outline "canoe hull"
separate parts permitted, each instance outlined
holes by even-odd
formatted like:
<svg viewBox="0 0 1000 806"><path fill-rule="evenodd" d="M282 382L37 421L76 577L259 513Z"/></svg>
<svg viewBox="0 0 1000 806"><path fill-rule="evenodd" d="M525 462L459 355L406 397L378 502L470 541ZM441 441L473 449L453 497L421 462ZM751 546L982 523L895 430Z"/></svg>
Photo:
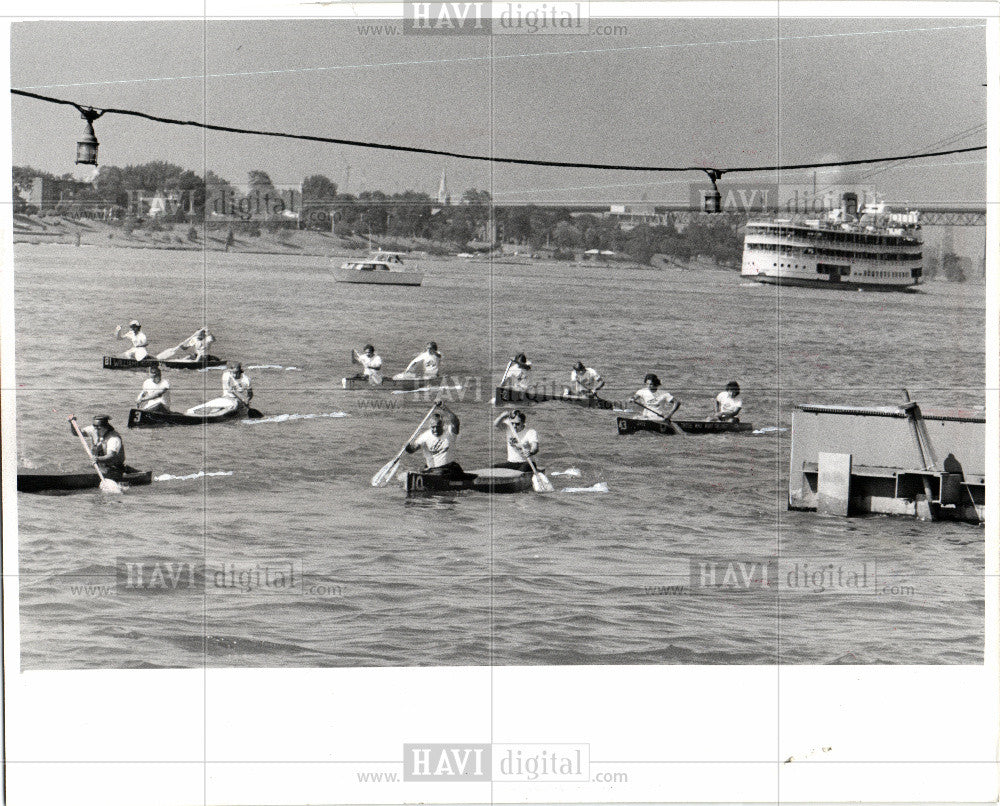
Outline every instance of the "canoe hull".
<svg viewBox="0 0 1000 806"><path fill-rule="evenodd" d="M459 478L447 478L411 471L407 473L405 483L407 495L417 495L427 493L454 492L468 490L490 493L505 494L528 491L532 489L532 474L503 468L488 468L472 471Z"/></svg>
<svg viewBox="0 0 1000 806"><path fill-rule="evenodd" d="M226 360L213 356L208 356L203 360L166 360L160 361L151 356L140 360L113 356L103 356L103 368L110 370L143 370L153 366L171 369L199 369L222 366L226 365Z"/></svg>
<svg viewBox="0 0 1000 806"><path fill-rule="evenodd" d="M429 387L440 383L442 379L399 379L385 378L381 384L374 385L364 378L348 377L350 378L342 378L342 387L346 390L352 391L367 390L375 391L382 390L388 391L401 390L414 390Z"/></svg>
<svg viewBox="0 0 1000 806"><path fill-rule="evenodd" d="M242 413L238 408L218 415L211 415L201 416L178 412L152 411L134 409L130 410L127 425L129 429L140 428L156 428L173 426L200 425L209 423L230 421L238 419L260 419L263 415L254 408Z"/></svg>
<svg viewBox="0 0 1000 806"><path fill-rule="evenodd" d="M670 422L634 418L618 417L617 422L618 433L623 436L641 431L646 431L668 435L676 435L678 426L686 435L696 435L749 432L753 430L753 424L727 421L674 420Z"/></svg>
<svg viewBox="0 0 1000 806"><path fill-rule="evenodd" d="M55 495L99 488L100 480L96 472L82 473L63 473L39 474L18 472L17 489L22 492ZM123 485L134 486L150 485L152 479L152 471L141 472L127 466L126 472L118 482Z"/></svg>
<svg viewBox="0 0 1000 806"><path fill-rule="evenodd" d="M559 395L535 390L519 391L504 387L496 387L494 397L494 402L497 406L516 403L521 404L541 403L551 401L556 401L587 408L594 408L608 410L615 408L615 403L598 397L578 395Z"/></svg>
<svg viewBox="0 0 1000 806"><path fill-rule="evenodd" d="M420 286L423 278L423 273L406 271L363 271L352 269L335 268L331 270L336 282L358 284L397 285L408 286Z"/></svg>

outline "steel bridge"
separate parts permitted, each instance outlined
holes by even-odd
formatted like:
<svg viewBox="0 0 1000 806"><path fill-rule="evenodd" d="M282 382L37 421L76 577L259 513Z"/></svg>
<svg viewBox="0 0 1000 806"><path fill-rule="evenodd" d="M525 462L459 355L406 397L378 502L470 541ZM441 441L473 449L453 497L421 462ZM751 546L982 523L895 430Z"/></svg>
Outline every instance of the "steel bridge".
<svg viewBox="0 0 1000 806"><path fill-rule="evenodd" d="M647 213L633 212L611 213L611 205L542 203L530 205L535 207L567 209L572 213L588 213L604 217L609 217L621 222L659 224L675 223L684 226L692 222L723 219L739 223L750 217L788 215L790 211L777 208L758 207L739 210L724 210L719 213L707 213L688 204L658 204L640 201L636 206L642 206L652 211ZM984 227L986 223L986 205L952 205L886 202L888 207L914 209L920 212L921 226L968 227ZM527 206L523 204L496 203L497 208L510 208Z"/></svg>

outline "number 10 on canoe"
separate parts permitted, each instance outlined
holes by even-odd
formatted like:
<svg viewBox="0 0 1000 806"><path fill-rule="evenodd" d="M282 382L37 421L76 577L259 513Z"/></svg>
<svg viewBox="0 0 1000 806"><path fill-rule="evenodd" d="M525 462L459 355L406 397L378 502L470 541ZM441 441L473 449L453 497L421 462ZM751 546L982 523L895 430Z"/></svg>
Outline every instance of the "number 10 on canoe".
<svg viewBox="0 0 1000 806"><path fill-rule="evenodd" d="M398 453L372 477L371 484L374 487L383 487L390 481L395 474L399 466L402 457L407 447L413 439L417 437L427 421L434 412L436 408L436 403L428 412L410 437L404 444Z"/></svg>

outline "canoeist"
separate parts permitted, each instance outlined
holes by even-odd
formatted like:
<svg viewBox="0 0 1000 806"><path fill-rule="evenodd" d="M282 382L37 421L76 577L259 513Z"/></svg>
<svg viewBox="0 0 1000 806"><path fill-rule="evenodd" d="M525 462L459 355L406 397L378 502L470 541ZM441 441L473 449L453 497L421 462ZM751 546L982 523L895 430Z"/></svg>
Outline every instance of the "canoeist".
<svg viewBox="0 0 1000 806"><path fill-rule="evenodd" d="M196 333L180 344L178 349L183 350L191 351L187 357L193 360L204 360L208 355L209 346L215 342L214 336L205 328L201 328Z"/></svg>
<svg viewBox="0 0 1000 806"><path fill-rule="evenodd" d="M509 364L503 378L502 378L499 386L509 388L515 391L527 391L529 387L529 382L528 373L531 369L531 364L523 352L518 354Z"/></svg>
<svg viewBox="0 0 1000 806"><path fill-rule="evenodd" d="M680 408L680 402L667 392L660 389L660 380L654 373L648 373L644 379L645 386L639 390L632 396L631 400L640 403L643 407L639 415L640 419L658 420L662 419L669 420L674 413Z"/></svg>
<svg viewBox="0 0 1000 806"><path fill-rule="evenodd" d="M373 344L367 344L361 353L355 352L355 359L362 367L362 371L355 377L367 379L372 385L378 385L382 383L383 379L380 370L382 366L382 359L376 352Z"/></svg>
<svg viewBox="0 0 1000 806"><path fill-rule="evenodd" d="M415 439L406 446L405 451L412 454L422 449L426 467L422 473L448 477L460 477L465 474L458 462L453 459L459 434L460 424L459 418L439 399L434 402L436 410L430 420L429 429Z"/></svg>
<svg viewBox="0 0 1000 806"><path fill-rule="evenodd" d="M578 361L571 373L570 385L566 390L566 394L578 395L580 394L593 395L605 385L605 382L594 368L586 367L583 363Z"/></svg>
<svg viewBox="0 0 1000 806"><path fill-rule="evenodd" d="M738 422L743 403L739 397L740 393L739 383L731 381L726 384L725 390L719 393L715 400L715 414L709 419L719 421L731 421Z"/></svg>
<svg viewBox="0 0 1000 806"><path fill-rule="evenodd" d="M526 428L526 417L522 411L516 409L509 412L502 413L494 422L495 427L503 429L507 435L507 461L494 464L495 468L507 468L527 472L531 471L531 466L527 460L527 456L533 456L538 453L539 447L538 437L535 430ZM513 435L507 427L508 423L513 430Z"/></svg>
<svg viewBox="0 0 1000 806"><path fill-rule="evenodd" d="M123 332L123 328L119 324L116 328L115 333L117 339L129 339L132 343L132 348L125 352L122 357L139 360L145 359L148 355L147 347L148 341L146 334L142 332L140 323L136 320L132 320L129 324L130 331Z"/></svg>
<svg viewBox="0 0 1000 806"><path fill-rule="evenodd" d="M416 356L402 373L397 374L393 378L410 378L433 379L439 376L441 355L435 341L430 341L427 345L425 351Z"/></svg>
<svg viewBox="0 0 1000 806"><path fill-rule="evenodd" d="M227 365L227 370L223 372L222 379L223 396L235 401L234 406L242 405L248 407L253 395L251 384L249 377L243 373L241 362L231 361Z"/></svg>
<svg viewBox="0 0 1000 806"><path fill-rule="evenodd" d="M169 411L170 399L170 382L162 378L162 374L158 365L150 366L149 377L143 382L142 389L137 398L136 405L138 409L149 411Z"/></svg>
<svg viewBox="0 0 1000 806"><path fill-rule="evenodd" d="M114 480L122 479L125 469L125 453L122 438L110 424L110 418L106 415L98 415L93 418L93 425L84 427L80 429L85 438L89 440L91 452L100 470L105 476ZM75 435L74 422L70 422L71 428Z"/></svg>

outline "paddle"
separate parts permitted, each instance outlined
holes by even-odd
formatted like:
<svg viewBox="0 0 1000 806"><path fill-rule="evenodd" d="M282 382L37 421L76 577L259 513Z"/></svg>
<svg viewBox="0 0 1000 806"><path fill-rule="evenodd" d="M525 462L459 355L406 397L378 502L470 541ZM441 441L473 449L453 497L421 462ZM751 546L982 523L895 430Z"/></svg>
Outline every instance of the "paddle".
<svg viewBox="0 0 1000 806"><path fill-rule="evenodd" d="M376 487L382 487L386 485L396 473L402 457L407 447L413 439L417 437L421 429L437 408L436 403L425 416L421 422L404 444L400 451L373 476L371 482L371 486Z"/></svg>
<svg viewBox="0 0 1000 806"><path fill-rule="evenodd" d="M162 351L156 355L156 360L167 360L173 357L176 352L181 349L183 345L187 340L185 340L176 346Z"/></svg>
<svg viewBox="0 0 1000 806"><path fill-rule="evenodd" d="M555 491L554 485L551 482L544 474L539 471L527 452L518 447L518 451L527 462L532 472L532 485L534 490L539 493ZM510 435L516 439L517 435L509 419L506 423Z"/></svg>
<svg viewBox="0 0 1000 806"><path fill-rule="evenodd" d="M507 376L511 367L514 363L514 359L510 359L507 364L498 386L502 387L507 378Z"/></svg>
<svg viewBox="0 0 1000 806"><path fill-rule="evenodd" d="M677 424L661 413L651 408L646 406L634 398L631 400L642 408L660 417L664 421L670 423L676 434L687 436L686 432Z"/></svg>
<svg viewBox="0 0 1000 806"><path fill-rule="evenodd" d="M78 437L101 481L99 487L102 492L110 494L121 494L123 491L121 487L117 482L104 476L101 470L77 424L75 416L71 415L69 419L71 426Z"/></svg>

